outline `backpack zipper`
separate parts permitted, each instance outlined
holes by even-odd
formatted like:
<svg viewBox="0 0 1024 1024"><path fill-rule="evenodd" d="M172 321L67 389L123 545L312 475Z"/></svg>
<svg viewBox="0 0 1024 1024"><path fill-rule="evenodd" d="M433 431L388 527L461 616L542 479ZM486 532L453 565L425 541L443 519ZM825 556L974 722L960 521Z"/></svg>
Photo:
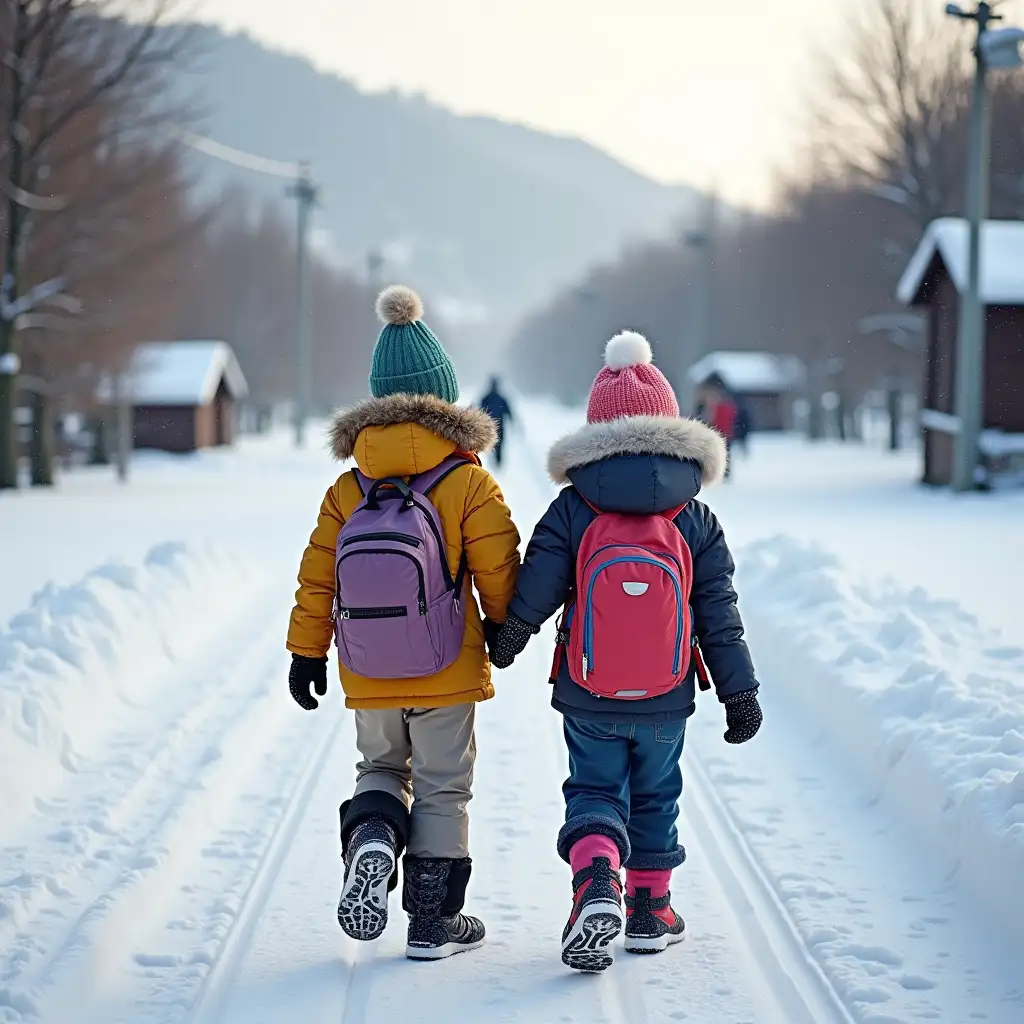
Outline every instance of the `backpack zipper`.
<svg viewBox="0 0 1024 1024"><path fill-rule="evenodd" d="M589 566L602 552L617 548L628 547L647 552L652 555L669 559L675 563L679 571L680 578L684 577L683 567L678 557L667 551L662 551L640 544L626 544L618 542L603 545L592 553L583 567L584 574Z"/></svg>
<svg viewBox="0 0 1024 1024"><path fill-rule="evenodd" d="M665 566L654 558L638 558L625 556L607 561L596 568L591 576L584 609L582 670L584 680L593 666L593 636L592 593L598 575L612 565L629 561L651 564L665 572L672 581L677 596L677 609L676 616L677 626L674 661L672 671L674 675L678 674L681 649L685 627L681 586L678 580Z"/></svg>
<svg viewBox="0 0 1024 1024"><path fill-rule="evenodd" d="M341 546L343 548L349 545L366 541L392 541L405 544L410 546L421 547L422 543L419 539L403 534L395 532L381 532L377 533L364 534L344 541Z"/></svg>
<svg viewBox="0 0 1024 1024"><path fill-rule="evenodd" d="M408 613L404 605L394 607L384 607L338 608L336 617L341 620L367 620L406 617Z"/></svg>
<svg viewBox="0 0 1024 1024"><path fill-rule="evenodd" d="M434 535L438 546L441 564L447 590L454 590L454 581L447 559L447 544L429 511L414 497L412 501L413 505L421 511Z"/></svg>
<svg viewBox="0 0 1024 1024"><path fill-rule="evenodd" d="M338 558L335 575L336 589L336 594L340 594L340 576L341 564L346 558L367 554L381 554L398 556L408 558L413 564L416 570L419 584L418 593L418 610L420 615L426 615L427 607L423 570L418 561L411 553L378 548L352 551Z"/></svg>

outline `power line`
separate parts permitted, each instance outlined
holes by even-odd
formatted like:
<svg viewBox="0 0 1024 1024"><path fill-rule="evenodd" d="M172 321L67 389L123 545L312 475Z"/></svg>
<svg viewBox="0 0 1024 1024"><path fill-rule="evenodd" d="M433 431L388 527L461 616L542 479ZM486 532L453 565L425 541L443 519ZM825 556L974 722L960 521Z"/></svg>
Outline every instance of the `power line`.
<svg viewBox="0 0 1024 1024"><path fill-rule="evenodd" d="M293 179L299 178L303 171L299 164L280 161L259 156L227 145L190 131L172 123L168 123L165 128L169 134L183 144L195 150L233 165L274 176Z"/></svg>
<svg viewBox="0 0 1024 1024"><path fill-rule="evenodd" d="M277 177L291 179L293 183L287 194L296 199L298 216L296 247L296 369L294 415L295 440L298 448L304 445L306 422L310 412L312 389L310 302L308 272L309 229L312 212L318 202L319 190L313 180L309 163L292 163L269 159L218 142L169 122L165 127L171 136L190 148L232 165Z"/></svg>

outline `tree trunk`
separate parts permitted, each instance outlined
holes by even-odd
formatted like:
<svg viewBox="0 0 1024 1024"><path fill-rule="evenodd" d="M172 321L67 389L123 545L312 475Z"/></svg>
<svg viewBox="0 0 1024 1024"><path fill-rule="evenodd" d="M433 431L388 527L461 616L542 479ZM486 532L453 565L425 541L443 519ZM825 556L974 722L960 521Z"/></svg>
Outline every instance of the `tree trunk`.
<svg viewBox="0 0 1024 1024"><path fill-rule="evenodd" d="M898 451L901 447L901 392L895 388L890 388L887 393L887 408L889 420L889 451Z"/></svg>
<svg viewBox="0 0 1024 1024"><path fill-rule="evenodd" d="M850 440L857 442L863 442L862 417L863 405L859 405L850 411L848 426Z"/></svg>
<svg viewBox="0 0 1024 1024"><path fill-rule="evenodd" d="M810 395L807 427L809 440L816 441L823 439L824 435L824 412L821 392L816 390Z"/></svg>
<svg viewBox="0 0 1024 1024"><path fill-rule="evenodd" d="M17 487L17 427L15 423L15 388L16 376L10 373L0 372L0 490Z"/></svg>
<svg viewBox="0 0 1024 1024"><path fill-rule="evenodd" d="M89 465L110 465L111 461L109 440L110 430L107 413L105 412L96 417L92 425L93 438L89 456Z"/></svg>
<svg viewBox="0 0 1024 1024"><path fill-rule="evenodd" d="M837 438L840 442L844 442L848 441L847 404L844 394L841 391L837 393L837 401L834 412L836 427L836 434Z"/></svg>
<svg viewBox="0 0 1024 1024"><path fill-rule="evenodd" d="M133 445L133 411L128 398L124 391L124 374L118 374L115 379L116 453L116 463L118 480L123 483L128 481L131 452Z"/></svg>
<svg viewBox="0 0 1024 1024"><path fill-rule="evenodd" d="M32 410L32 436L30 452L31 458L31 486L52 486L54 482L54 428L50 398L42 391L32 392L31 406Z"/></svg>
<svg viewBox="0 0 1024 1024"><path fill-rule="evenodd" d="M4 48L12 50L5 55L12 72L10 79L12 86L7 96L3 119L6 132L1 148L7 151L5 178L15 189L23 185L24 141L21 133L14 128L21 125L24 111L26 75L22 72L21 61L27 49L26 37L28 6L16 4L13 19L8 5L5 28L13 31L11 41L4 40ZM17 426L15 422L17 363L15 318L0 315L0 490L18 486L18 453ZM11 188L4 188L4 231L3 244L4 262L0 272L0 306L14 302L16 298L24 211Z"/></svg>

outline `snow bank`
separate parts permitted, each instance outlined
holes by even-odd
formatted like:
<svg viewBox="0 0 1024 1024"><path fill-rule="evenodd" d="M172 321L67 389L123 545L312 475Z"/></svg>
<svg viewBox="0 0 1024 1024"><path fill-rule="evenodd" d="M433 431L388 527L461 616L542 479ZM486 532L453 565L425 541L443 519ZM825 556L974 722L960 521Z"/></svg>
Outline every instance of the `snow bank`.
<svg viewBox="0 0 1024 1024"><path fill-rule="evenodd" d="M867 585L853 579L838 560L820 549L783 536L754 543L741 551L737 581L753 651L762 678L794 695L833 740L867 768L884 795L946 852L970 886L1018 930L1024 920L1024 889L1008 880L1024 878L1024 649L1004 643L953 602L932 600L921 588L909 589L892 582Z"/></svg>
<svg viewBox="0 0 1024 1024"><path fill-rule="evenodd" d="M127 708L145 709L159 698L169 665L214 639L225 617L238 612L238 603L252 587L254 573L212 547L167 542L151 549L140 566L106 563L70 586L46 585L0 634L0 779L0 820L4 831L72 773L88 769L88 753L111 727L112 720Z"/></svg>

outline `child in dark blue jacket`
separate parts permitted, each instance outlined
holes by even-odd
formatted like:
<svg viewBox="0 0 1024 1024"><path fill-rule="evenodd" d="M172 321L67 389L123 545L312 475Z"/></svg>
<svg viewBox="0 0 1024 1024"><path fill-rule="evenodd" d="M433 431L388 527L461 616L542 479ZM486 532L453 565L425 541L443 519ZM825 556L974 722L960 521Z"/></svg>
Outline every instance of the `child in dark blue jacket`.
<svg viewBox="0 0 1024 1024"><path fill-rule="evenodd" d="M606 364L593 383L585 426L556 443L549 453L549 472L555 483L566 484L533 532L506 621L496 635L491 656L495 667L508 667L543 623L571 599L576 581L576 558L585 531L602 512L651 517L681 509L672 520L692 554L692 585L689 600L694 635L726 712L726 742L742 743L754 737L762 722L756 677L746 645L732 581L734 563L716 516L695 498L702 487L720 481L726 469L726 445L718 433L698 421L682 419L670 383L651 363L651 347L641 335L626 331L607 343ZM562 939L562 961L579 970L602 970L611 964L611 942L622 929L620 866L626 866L626 950L657 953L683 938L685 924L672 908L669 888L672 870L685 860L676 825L682 782L680 763L686 719L694 710L698 656L680 683L658 697L624 700L598 696L573 679L564 655L554 681L552 705L562 713L571 772L563 787L567 817L558 837L558 852L573 868L574 905ZM645 681L625 678L623 683L628 690ZM620 644L629 645L632 638L624 632Z"/></svg>

